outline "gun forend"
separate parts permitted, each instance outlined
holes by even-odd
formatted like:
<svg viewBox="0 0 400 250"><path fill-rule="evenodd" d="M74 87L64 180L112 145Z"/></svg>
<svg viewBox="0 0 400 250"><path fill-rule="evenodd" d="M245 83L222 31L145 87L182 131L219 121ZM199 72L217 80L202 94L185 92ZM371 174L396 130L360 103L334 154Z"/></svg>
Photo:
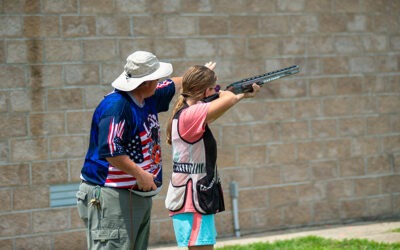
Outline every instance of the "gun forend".
<svg viewBox="0 0 400 250"><path fill-rule="evenodd" d="M248 92L252 92L252 87L253 83L255 83L261 86L262 85L268 82L275 80L298 73L300 71L298 65L294 65L280 70L270 72L260 75L248 78L229 84L226 88L226 89L231 91L235 93L236 94Z"/></svg>

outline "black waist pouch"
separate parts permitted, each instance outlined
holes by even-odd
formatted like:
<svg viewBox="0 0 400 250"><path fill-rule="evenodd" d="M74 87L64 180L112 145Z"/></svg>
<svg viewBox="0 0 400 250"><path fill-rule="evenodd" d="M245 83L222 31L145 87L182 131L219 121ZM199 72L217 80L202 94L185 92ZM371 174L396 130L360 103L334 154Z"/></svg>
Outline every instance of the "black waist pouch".
<svg viewBox="0 0 400 250"><path fill-rule="evenodd" d="M225 207L222 187L220 181L218 177L214 178L210 183L207 176L197 181L196 187L198 195L198 201L200 206L205 212L205 214L213 214L224 211Z"/></svg>

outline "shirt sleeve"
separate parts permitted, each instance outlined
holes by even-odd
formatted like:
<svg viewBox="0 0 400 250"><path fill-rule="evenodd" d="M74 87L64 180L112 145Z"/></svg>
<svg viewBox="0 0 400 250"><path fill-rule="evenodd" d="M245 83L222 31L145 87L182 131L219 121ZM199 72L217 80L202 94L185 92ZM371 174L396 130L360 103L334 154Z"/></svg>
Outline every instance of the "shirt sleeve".
<svg viewBox="0 0 400 250"><path fill-rule="evenodd" d="M171 79L167 79L162 82L158 83L155 94L150 98L154 98L154 99L156 103L156 108L157 112L163 112L168 111L169 107L169 105L175 93L175 84Z"/></svg>
<svg viewBox="0 0 400 250"><path fill-rule="evenodd" d="M122 119L119 117L109 116L102 119L99 124L99 135L98 139L99 151L99 155L101 158L110 157L126 154L123 144L123 136L126 130L126 120Z"/></svg>
<svg viewBox="0 0 400 250"><path fill-rule="evenodd" d="M183 110L179 117L178 126L180 136L185 140L189 142L194 142L201 138L205 130L206 125L205 121L208 111L209 103L198 103L200 104L193 105Z"/></svg>
<svg viewBox="0 0 400 250"><path fill-rule="evenodd" d="M120 105L116 105L111 107L99 117L98 128L98 139L99 155L101 158L117 156L126 154L125 143L127 137L130 130L130 123L133 118L129 117L125 109L129 107L126 105Z"/></svg>

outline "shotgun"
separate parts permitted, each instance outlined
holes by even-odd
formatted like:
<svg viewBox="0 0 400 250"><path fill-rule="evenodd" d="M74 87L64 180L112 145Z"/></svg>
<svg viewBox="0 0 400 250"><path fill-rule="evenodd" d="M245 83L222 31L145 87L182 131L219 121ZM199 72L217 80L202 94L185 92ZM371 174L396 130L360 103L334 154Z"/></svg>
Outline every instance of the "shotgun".
<svg viewBox="0 0 400 250"><path fill-rule="evenodd" d="M300 71L298 65L294 65L292 66L275 71L270 72L260 75L248 78L246 78L228 85L225 90L228 90L236 94L243 93L252 92L253 90L252 86L254 82L260 86L268 82L275 80L298 73ZM203 102L209 102L214 100L218 98L220 94L216 93L216 94L210 96L203 99Z"/></svg>

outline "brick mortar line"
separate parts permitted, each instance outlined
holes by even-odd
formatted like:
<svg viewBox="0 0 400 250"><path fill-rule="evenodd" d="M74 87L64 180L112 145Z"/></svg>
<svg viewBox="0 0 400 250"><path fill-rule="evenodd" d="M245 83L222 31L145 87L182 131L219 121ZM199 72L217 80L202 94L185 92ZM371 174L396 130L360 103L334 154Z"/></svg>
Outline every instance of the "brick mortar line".
<svg viewBox="0 0 400 250"><path fill-rule="evenodd" d="M367 179L375 177L383 177L400 176L400 173L395 174L393 173L389 173L391 174L383 175L372 176L358 177L342 177L331 179L326 179L319 181L307 181L292 183L276 184L272 184L261 186L256 186L240 187L238 192L243 191L264 190L272 189L275 188L290 187L294 187L301 186L307 184L318 183L322 183L326 182L327 183L336 181L341 180L358 180ZM393 192L391 193L384 193L379 195L383 195L388 194L390 195L393 194L398 195L396 194L400 194L400 192ZM373 196L371 195L364 195L367 197ZM340 198L343 199L345 198Z"/></svg>
<svg viewBox="0 0 400 250"><path fill-rule="evenodd" d="M60 235L65 233L78 232L85 232L86 228L85 227L81 227L83 228L69 229L62 231L53 231L45 232L25 234L20 234L13 236L0 236L0 240L5 240L12 239L10 240L17 239L18 239L30 237L47 236L52 237L50 236Z"/></svg>

